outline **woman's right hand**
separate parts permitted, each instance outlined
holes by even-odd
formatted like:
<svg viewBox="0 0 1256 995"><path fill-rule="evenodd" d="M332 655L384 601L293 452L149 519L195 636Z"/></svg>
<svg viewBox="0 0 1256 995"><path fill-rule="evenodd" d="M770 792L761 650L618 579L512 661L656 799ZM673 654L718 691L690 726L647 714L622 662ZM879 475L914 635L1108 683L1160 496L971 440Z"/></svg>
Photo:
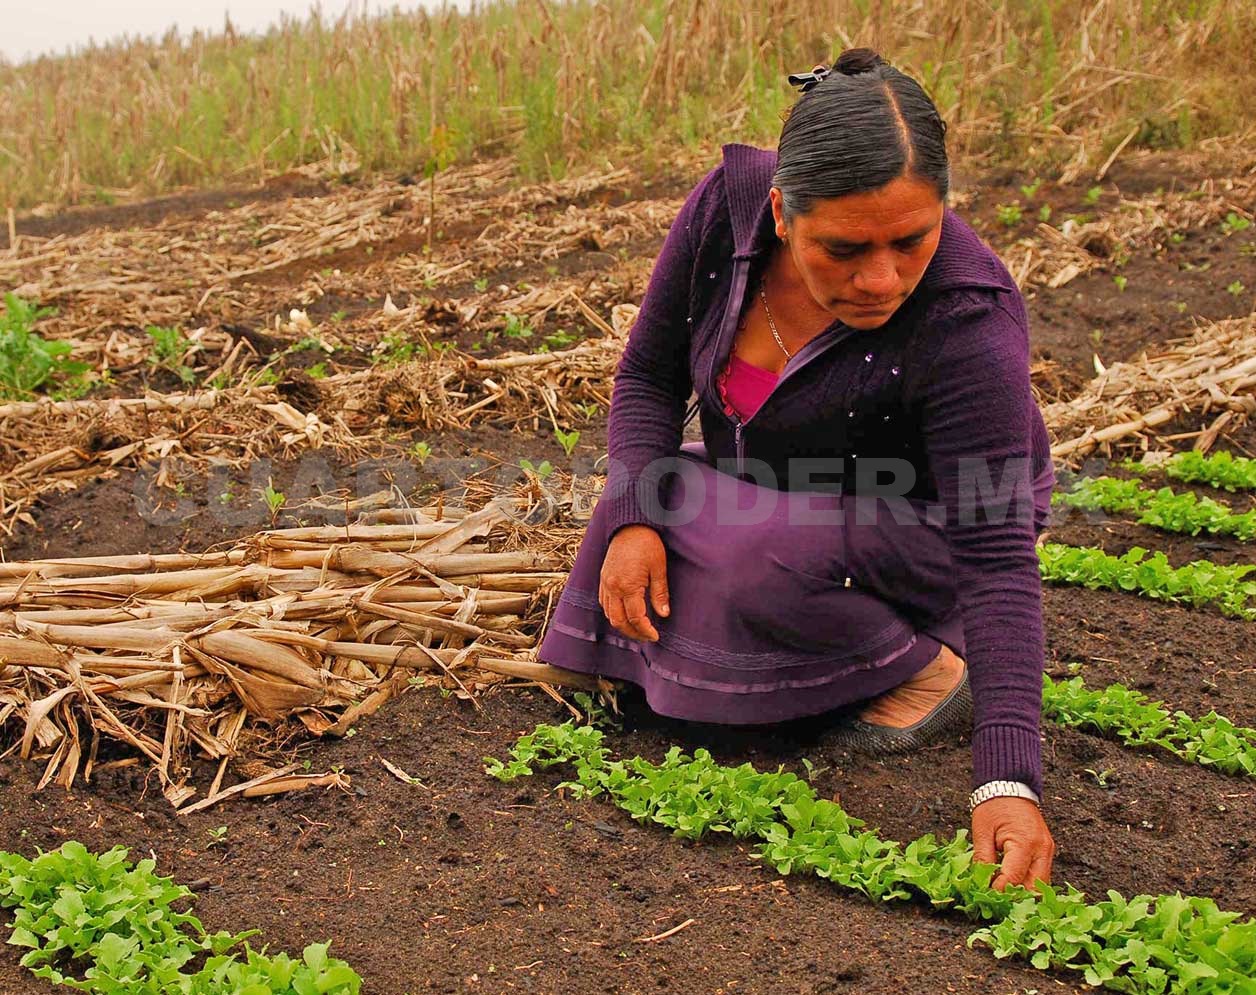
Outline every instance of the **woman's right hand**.
<svg viewBox="0 0 1256 995"><path fill-rule="evenodd" d="M599 603L614 628L630 638L652 642L658 640L658 633L646 613L646 590L649 589L651 604L657 614L666 617L669 613L665 547L657 531L648 525L635 524L625 526L616 531L609 544L600 574Z"/></svg>

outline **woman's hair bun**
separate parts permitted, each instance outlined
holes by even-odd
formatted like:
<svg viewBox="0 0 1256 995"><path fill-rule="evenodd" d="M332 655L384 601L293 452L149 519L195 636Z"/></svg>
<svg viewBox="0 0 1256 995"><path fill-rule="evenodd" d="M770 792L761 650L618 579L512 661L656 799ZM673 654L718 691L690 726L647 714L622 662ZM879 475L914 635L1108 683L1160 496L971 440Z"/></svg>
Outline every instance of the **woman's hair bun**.
<svg viewBox="0 0 1256 995"><path fill-rule="evenodd" d="M871 71L880 66L889 65L877 52L868 48L854 48L843 51L833 65L832 71L850 76Z"/></svg>

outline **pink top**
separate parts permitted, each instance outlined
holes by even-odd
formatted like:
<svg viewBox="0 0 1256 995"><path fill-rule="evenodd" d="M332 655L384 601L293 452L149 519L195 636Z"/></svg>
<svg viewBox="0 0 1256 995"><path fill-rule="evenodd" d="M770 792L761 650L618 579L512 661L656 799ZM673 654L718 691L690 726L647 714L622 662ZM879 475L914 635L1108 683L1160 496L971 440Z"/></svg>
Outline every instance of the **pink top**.
<svg viewBox="0 0 1256 995"><path fill-rule="evenodd" d="M774 387L778 379L777 374L744 361L734 353L729 363L717 378L717 383L725 408L725 414L735 415L743 421L751 417Z"/></svg>

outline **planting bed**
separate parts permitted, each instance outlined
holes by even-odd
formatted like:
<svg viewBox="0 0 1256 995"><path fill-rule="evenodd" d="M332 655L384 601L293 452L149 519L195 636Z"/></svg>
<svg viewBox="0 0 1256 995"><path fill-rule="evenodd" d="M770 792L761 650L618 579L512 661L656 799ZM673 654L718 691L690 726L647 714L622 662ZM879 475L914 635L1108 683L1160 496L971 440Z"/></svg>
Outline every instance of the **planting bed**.
<svg viewBox="0 0 1256 995"><path fill-rule="evenodd" d="M506 784L485 775L484 756L504 757L520 735L570 714L540 689L496 686L474 703L430 682L395 697L347 738L314 740L295 724L266 753L273 766L303 760L350 775L351 786L221 803L205 811L177 817L145 763L103 770L87 785L35 790L42 766L7 757L0 768L0 849L28 854L76 839L98 852L120 843L197 892L195 910L210 931L261 929L260 940L293 954L321 940L362 974L365 992L915 992L1014 993L1090 990L1078 973L1043 972L964 943L974 927L963 917L914 902L880 905L804 874L781 875L753 856L753 840L679 840L601 801L581 801L550 790L570 772L549 771ZM1059 848L1053 876L1101 900L1107 891L1211 897L1221 908L1256 916L1256 780L1044 721L1045 811ZM1109 259L1061 287L1027 284L1041 388L1050 400L1065 399L1092 371L1095 352L1107 366L1190 330L1194 319L1249 315L1253 296L1225 290L1251 263L1256 227L1228 232L1212 221L1185 230L1182 240L1137 244L1121 269ZM1240 726L1256 727L1255 622L1128 594L1051 584L1045 590L1048 675L1100 688L1117 682L1197 718L1214 710ZM671 745L708 748L719 763L810 773L812 788L892 840L949 836L967 825L969 745L962 740L882 762L851 756L832 747L825 717L755 731L686 724L653 716L632 688L619 692L624 729L606 733L615 754L661 760ZM465 272L416 293L417 248L388 230L371 253L363 245L340 250L317 295L308 284L326 265L307 258L251 279L197 311L201 288L167 288L161 322L211 328L244 321L274 337L273 353L301 343L303 333L275 328L274 315L305 307L316 334L333 331L353 349L283 356L281 382L322 360L333 375L369 366L373 346L389 334L383 298L403 308L423 295L492 304ZM275 526L336 523L333 513L297 503L295 476L310 453L326 461L332 486L353 494L361 457L393 470L414 504L459 497L454 478L529 459L584 473L605 447L605 408L588 411L571 454L553 436L543 402L539 423L489 407L457 424L418 429L395 412L354 428L353 446L270 452L274 487L295 497L273 516ZM201 550L272 527L272 517L250 490L227 517L209 486L209 468L191 459L177 471L189 515L163 525L139 520L134 499L152 492L146 469L128 465L34 500L3 545L5 560ZM638 300L671 209L699 174L646 188L638 176L602 192L536 205L536 231L558 230L565 209L623 211L620 236L601 247L570 239L553 259L499 245L475 271L498 283L571 286L607 321L613 305ZM1074 512L1052 529L1049 540L1123 555L1134 546L1163 551L1174 568L1196 561L1256 566L1256 546L1229 535L1178 535L1134 523L1134 514ZM1033 206L1117 218L1120 198L1198 187L1201 176L1175 175L1171 163L1117 163L1096 204L1086 202L1086 184L1035 191ZM1033 234L1031 220L1008 226L997 213L1030 177L974 177L959 185L964 213L1014 263ZM70 292L53 329L100 344L111 334L143 336L127 306L116 313ZM194 198L99 218L114 236L140 238L151 219L169 214L177 224L213 226L223 201ZM507 351L504 337L440 321L440 308L406 327L491 357ZM532 324L537 336L566 328L582 340L602 335L567 301ZM0 992L21 995L54 990L22 971L14 947L0 949ZM1145 485L1212 496L1246 513L1254 496L1156 478ZM109 392L134 397L151 368L139 352ZM336 413L316 376L296 407L331 422ZM312 185L289 191L302 211L337 195ZM1216 444L1241 455L1256 451L1251 430L1239 429ZM458 236L469 242L487 222L469 208ZM451 233L435 247L446 262L459 257L460 242ZM105 743L98 762L131 756L123 746ZM270 191L252 200L259 212L281 203ZM192 782L208 783L216 765L203 760ZM72 215L60 230L80 234L85 221ZM426 461L407 451L418 440L431 447ZM1104 461L1086 472L1127 474ZM53 237L56 218L30 233ZM196 428L182 444L195 457ZM420 782L399 779L383 760Z"/></svg>

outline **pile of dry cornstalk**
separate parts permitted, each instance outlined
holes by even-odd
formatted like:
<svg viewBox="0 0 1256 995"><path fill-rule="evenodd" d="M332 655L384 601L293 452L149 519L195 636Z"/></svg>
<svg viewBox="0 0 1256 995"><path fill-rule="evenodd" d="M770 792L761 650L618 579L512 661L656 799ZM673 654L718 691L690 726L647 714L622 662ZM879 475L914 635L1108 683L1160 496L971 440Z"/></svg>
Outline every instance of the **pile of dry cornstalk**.
<svg viewBox="0 0 1256 995"><path fill-rule="evenodd" d="M588 320L604 334L569 349L485 359L443 354L422 361L331 376L320 382L327 408L342 412L348 426L360 428L387 421L426 430L463 428L471 417L536 430L543 421L563 429L584 419L578 406L594 402L609 409L613 374L639 307L631 304L614 305L610 324L572 292L568 290L556 299L572 299Z"/></svg>
<svg viewBox="0 0 1256 995"><path fill-rule="evenodd" d="M156 483L170 484L167 475L174 460L237 466L265 454L289 456L301 449L326 446L345 450L358 441L334 413L324 420L315 413L299 411L281 398L270 385L181 394L150 394L146 397L0 403L0 528L10 533L16 520L32 522L26 509L44 493L72 489L87 479L118 467L157 466Z"/></svg>
<svg viewBox="0 0 1256 995"><path fill-rule="evenodd" d="M1194 437L1194 449L1207 451L1222 431L1239 427L1256 411L1256 311L1246 317L1206 323L1188 338L1168 342L1159 351L1132 361L1113 364L1093 379L1077 397L1043 407L1044 418L1056 441L1051 452L1056 459L1073 461L1096 450L1109 455L1114 445L1146 446L1148 437L1181 415L1190 414L1211 419L1205 427L1184 437Z"/></svg>
<svg viewBox="0 0 1256 995"><path fill-rule="evenodd" d="M435 507L375 512L355 525L283 529L260 533L223 552L63 559L0 564L0 736L12 743L6 752L45 762L40 786L91 778L103 740L119 741L132 757L98 762L134 764L136 753L151 762L167 798L183 812L233 794L257 794L341 782L339 775L294 775L292 767L222 790L223 775L246 730L256 739L267 726L293 715L316 735L341 735L425 670L462 695L509 678L588 687L594 683L531 660L538 613L548 610L565 576L561 554L489 547L510 544L522 501L502 494L473 512ZM205 798L193 804L192 768L197 755L219 763Z"/></svg>

